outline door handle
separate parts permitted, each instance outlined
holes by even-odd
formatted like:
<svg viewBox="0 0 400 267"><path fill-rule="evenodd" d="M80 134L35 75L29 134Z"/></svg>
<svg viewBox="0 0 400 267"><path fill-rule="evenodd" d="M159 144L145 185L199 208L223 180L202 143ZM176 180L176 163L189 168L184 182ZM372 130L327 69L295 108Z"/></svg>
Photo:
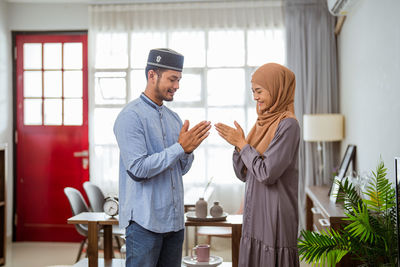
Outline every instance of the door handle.
<svg viewBox="0 0 400 267"><path fill-rule="evenodd" d="M73 156L76 157L88 157L89 155L89 154L88 150L84 150L82 151L78 151L73 153Z"/></svg>
<svg viewBox="0 0 400 267"><path fill-rule="evenodd" d="M83 158L82 161L82 167L85 171L86 170L88 169L89 161L87 158Z"/></svg>

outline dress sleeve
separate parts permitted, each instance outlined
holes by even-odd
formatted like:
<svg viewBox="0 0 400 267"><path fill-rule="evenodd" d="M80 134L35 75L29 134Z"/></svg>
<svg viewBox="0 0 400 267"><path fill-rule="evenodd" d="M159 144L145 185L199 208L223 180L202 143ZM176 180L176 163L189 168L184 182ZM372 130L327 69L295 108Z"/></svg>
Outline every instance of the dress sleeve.
<svg viewBox="0 0 400 267"><path fill-rule="evenodd" d="M246 175L247 171L246 166L245 166L243 161L242 161L240 153L235 149L233 153L233 166L235 174L241 181L246 182Z"/></svg>
<svg viewBox="0 0 400 267"><path fill-rule="evenodd" d="M281 121L278 127L274 137L269 146L262 156L260 155L256 149L249 145L246 145L240 152L241 157L244 164L247 167L247 171L251 173L258 181L268 185L276 183L277 179L282 176L282 175L297 155L300 135L300 129L297 120L290 118Z"/></svg>

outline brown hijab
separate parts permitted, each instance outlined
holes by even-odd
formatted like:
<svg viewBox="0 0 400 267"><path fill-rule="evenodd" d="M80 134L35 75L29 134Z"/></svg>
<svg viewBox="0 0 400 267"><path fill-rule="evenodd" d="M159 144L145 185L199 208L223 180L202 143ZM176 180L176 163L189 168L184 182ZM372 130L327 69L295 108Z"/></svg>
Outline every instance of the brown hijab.
<svg viewBox="0 0 400 267"><path fill-rule="evenodd" d="M248 135L246 141L258 151L262 155L267 149L274 136L280 121L286 118L296 118L294 114L295 74L284 66L274 63L268 63L258 68L252 76L252 82L263 87L269 91L272 97L270 106L263 110L259 110L258 105L257 108L258 119Z"/></svg>

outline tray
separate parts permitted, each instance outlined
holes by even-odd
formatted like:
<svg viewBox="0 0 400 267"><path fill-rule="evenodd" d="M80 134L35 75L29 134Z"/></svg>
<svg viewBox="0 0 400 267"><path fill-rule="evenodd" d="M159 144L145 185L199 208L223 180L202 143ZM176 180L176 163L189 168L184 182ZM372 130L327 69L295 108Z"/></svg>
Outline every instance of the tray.
<svg viewBox="0 0 400 267"><path fill-rule="evenodd" d="M210 258L209 262L196 262L198 261L193 259L189 256L185 256L184 258L183 256L183 264L184 264L189 267L205 266L210 267L214 267L220 265L223 261L222 257L216 256L210 256Z"/></svg>
<svg viewBox="0 0 400 267"><path fill-rule="evenodd" d="M197 217L196 216L194 211L191 211L186 213L186 217L188 221L225 221L229 213L223 212L222 216L218 217L214 217L210 216L210 215L205 218L201 218Z"/></svg>

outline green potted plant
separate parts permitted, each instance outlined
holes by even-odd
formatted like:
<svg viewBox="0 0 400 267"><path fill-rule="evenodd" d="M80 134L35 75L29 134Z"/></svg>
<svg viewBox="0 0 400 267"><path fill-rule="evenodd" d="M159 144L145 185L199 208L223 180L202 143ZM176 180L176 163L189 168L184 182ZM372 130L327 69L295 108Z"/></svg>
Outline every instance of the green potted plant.
<svg viewBox="0 0 400 267"><path fill-rule="evenodd" d="M348 254L353 258L361 262L362 266L397 266L397 250L396 197L395 190L391 183L386 177L387 171L381 159L365 191L359 193L354 185L347 178L338 183L339 187L338 201L343 203L346 217L343 228L338 230L330 229L325 231L317 232L302 230L298 242L299 254L302 260L308 263L313 263L328 266L335 266L344 256ZM367 197L361 198L362 193Z"/></svg>

